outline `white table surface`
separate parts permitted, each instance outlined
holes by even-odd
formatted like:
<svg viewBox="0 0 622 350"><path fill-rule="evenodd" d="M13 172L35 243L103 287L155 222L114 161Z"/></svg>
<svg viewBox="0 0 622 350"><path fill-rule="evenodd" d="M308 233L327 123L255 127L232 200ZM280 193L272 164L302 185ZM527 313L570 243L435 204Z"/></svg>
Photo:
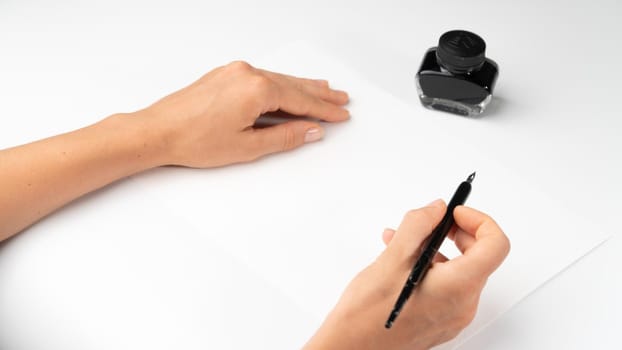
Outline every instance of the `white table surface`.
<svg viewBox="0 0 622 350"><path fill-rule="evenodd" d="M465 123L472 136L473 146L489 150L489 155L559 201L569 212L590 221L595 231L610 233L612 238L525 299L507 314L462 347L469 349L617 348L616 333L620 326L622 279L616 269L622 244L617 223L622 176L619 101L622 54L620 42L622 5L617 1L565 2L523 1L515 4L489 1L424 3L389 1L382 4L355 2L249 2L197 2L111 1L96 3L73 1L42 2L32 1L1 1L0 6L0 115L2 119L1 148L83 126L111 113L136 109L191 81L210 68L237 58L253 60L288 42L302 38L320 42L379 87L415 107L418 103L412 79L425 49L434 45L441 32L456 28L470 29L486 38L489 56L499 62L501 73L490 112L476 122L487 124L486 135ZM50 217L47 221L96 217L95 201L132 184L132 179L92 195ZM46 257L46 244L54 245L55 238L27 235L1 248L2 255L17 254L6 248L31 243ZM10 340L28 339L29 348L59 348L63 345L38 344L28 329L15 328ZM168 82L127 94L114 89L119 84L145 87L145 81ZM22 84L1 84L4 74L23 75ZM128 77L123 69L132 66L136 75ZM49 261L33 261L32 270ZM39 115L43 105L50 115ZM128 198L128 202L140 203L140 198ZM6 284L12 276L1 276ZM508 96L505 91L522 91Z"/></svg>

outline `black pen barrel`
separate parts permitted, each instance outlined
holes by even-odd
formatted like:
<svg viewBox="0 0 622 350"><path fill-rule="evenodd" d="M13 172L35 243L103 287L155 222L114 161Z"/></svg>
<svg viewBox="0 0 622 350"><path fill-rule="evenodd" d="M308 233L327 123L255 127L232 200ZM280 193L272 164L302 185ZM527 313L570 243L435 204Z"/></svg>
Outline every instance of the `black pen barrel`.
<svg viewBox="0 0 622 350"><path fill-rule="evenodd" d="M465 181L460 184L447 206L447 211L439 224L435 229L430 236L430 239L423 252L426 253L431 254L430 259L435 255L447 234L450 230L454 223L453 211L456 207L465 203L471 191L471 184Z"/></svg>
<svg viewBox="0 0 622 350"><path fill-rule="evenodd" d="M447 206L447 210L440 222L432 232L424 243L420 255L416 261L389 317L385 324L385 328L391 328L395 320L414 289L422 280L431 266L434 257L448 233L454 224L453 212L456 207L465 203L471 191L471 183L475 176L475 171L463 182L459 186L452 197Z"/></svg>

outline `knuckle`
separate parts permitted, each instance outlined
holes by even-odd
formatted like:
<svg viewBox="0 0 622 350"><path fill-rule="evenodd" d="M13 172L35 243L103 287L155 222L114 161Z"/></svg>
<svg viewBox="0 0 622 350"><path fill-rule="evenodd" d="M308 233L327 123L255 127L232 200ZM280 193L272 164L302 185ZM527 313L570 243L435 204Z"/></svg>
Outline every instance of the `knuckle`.
<svg viewBox="0 0 622 350"><path fill-rule="evenodd" d="M285 151L290 150L296 147L296 136L294 130L290 127L286 127L284 131L284 135L283 139L282 150Z"/></svg>
<svg viewBox="0 0 622 350"><path fill-rule="evenodd" d="M456 317L453 321L453 323L452 328L454 333L460 333L463 329L467 327L470 322L466 316L462 315L458 317Z"/></svg>
<svg viewBox="0 0 622 350"><path fill-rule="evenodd" d="M505 256L507 256L509 253L511 249L511 243L508 237L503 233L502 232L501 239L501 245Z"/></svg>
<svg viewBox="0 0 622 350"><path fill-rule="evenodd" d="M472 322L475 317L476 313L476 307L474 306L468 306L460 316L457 320L457 327L461 330L465 328Z"/></svg>
<svg viewBox="0 0 622 350"><path fill-rule="evenodd" d="M301 93L306 94L305 84L302 81L298 80L294 80L292 84L293 84L293 87Z"/></svg>
<svg viewBox="0 0 622 350"><path fill-rule="evenodd" d="M267 77L260 75L251 75L246 81L246 89L244 93L244 99L248 105L251 108L259 113L263 113L267 110L275 110L275 105L278 100L277 92L274 88L272 81Z"/></svg>
<svg viewBox="0 0 622 350"><path fill-rule="evenodd" d="M243 72L252 70L253 67L247 62L242 60L231 61L227 66L227 68L234 71L239 71Z"/></svg>
<svg viewBox="0 0 622 350"><path fill-rule="evenodd" d="M511 244L508 237L501 228L496 222L496 221L489 216L487 216L485 223L481 226L485 226L487 231L496 239L496 243L498 246L499 252L503 254L503 256L507 256L511 248Z"/></svg>
<svg viewBox="0 0 622 350"><path fill-rule="evenodd" d="M272 81L268 78L262 75L255 75L250 78L248 83L250 87L255 93L266 94L271 90L272 86Z"/></svg>

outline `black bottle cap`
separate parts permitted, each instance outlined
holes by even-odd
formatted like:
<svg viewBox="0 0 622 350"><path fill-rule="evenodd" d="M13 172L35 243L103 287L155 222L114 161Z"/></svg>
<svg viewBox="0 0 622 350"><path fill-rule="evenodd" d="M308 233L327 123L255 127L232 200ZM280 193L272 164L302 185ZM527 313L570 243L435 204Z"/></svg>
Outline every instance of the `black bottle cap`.
<svg viewBox="0 0 622 350"><path fill-rule="evenodd" d="M456 74L463 74L480 69L485 60L485 51L486 45L484 40L476 34L462 30L455 30L444 33L440 38L436 54L438 63L450 72Z"/></svg>

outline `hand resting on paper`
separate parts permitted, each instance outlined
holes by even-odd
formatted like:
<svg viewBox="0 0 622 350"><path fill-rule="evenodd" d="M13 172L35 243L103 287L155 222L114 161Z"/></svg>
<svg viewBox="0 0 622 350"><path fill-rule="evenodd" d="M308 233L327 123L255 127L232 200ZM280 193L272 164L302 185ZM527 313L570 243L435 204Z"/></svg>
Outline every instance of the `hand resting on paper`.
<svg viewBox="0 0 622 350"><path fill-rule="evenodd" d="M351 349L362 350L410 350L427 349L452 339L471 322L475 314L481 292L489 276L502 262L508 253L510 246L509 241L495 221L477 210L462 206L455 208L454 215L456 224L448 236L463 254L451 260L438 253L431 268L422 282L414 291L391 329L385 329L384 324L417 257L418 249L427 236L440 221L446 209L445 202L438 200L425 207L407 213L397 231L386 229L383 234L383 239L387 247L373 263L357 275L347 287L333 311L328 315L323 324L306 346L305 350Z"/></svg>
<svg viewBox="0 0 622 350"><path fill-rule="evenodd" d="M320 139L324 136L323 127L317 122L292 118L289 122L266 128L254 128L255 121L264 113L276 111L331 122L343 121L349 119L349 113L343 106L349 101L346 92L331 89L325 80L303 79L258 69L244 62L233 62L211 71L192 84L158 101L147 108L131 113L116 114L85 128L28 144L0 151L0 241L22 230L46 215L76 198L119 179L157 166L172 165L205 168L250 161L271 153L286 151Z"/></svg>
<svg viewBox="0 0 622 350"><path fill-rule="evenodd" d="M330 122L346 121L350 115L344 107L349 98L345 92L331 89L326 81L292 77L255 68L244 62L234 62L213 70L192 84L139 111L112 115L95 124L75 131L0 151L0 241L14 235L50 213L82 195L125 177L159 166L168 165L207 168L254 160L268 154L290 150L323 137L323 127L315 121L295 120L264 128L255 128L258 117L268 112L283 112ZM450 234L465 255L447 262L440 254L423 283L410 298L393 328L389 332L383 326L416 256L417 248L440 219L445 209L444 203L436 202L430 206L408 213L398 231L387 230L384 235L387 248L374 263L361 272L349 285L337 306L307 345L305 349L370 349L389 350L426 348L453 338L473 317L480 293L488 277L508 253L509 243L497 225L486 215L465 207L458 207L454 214L459 228Z"/></svg>

